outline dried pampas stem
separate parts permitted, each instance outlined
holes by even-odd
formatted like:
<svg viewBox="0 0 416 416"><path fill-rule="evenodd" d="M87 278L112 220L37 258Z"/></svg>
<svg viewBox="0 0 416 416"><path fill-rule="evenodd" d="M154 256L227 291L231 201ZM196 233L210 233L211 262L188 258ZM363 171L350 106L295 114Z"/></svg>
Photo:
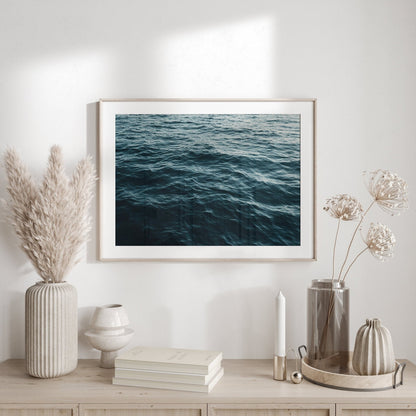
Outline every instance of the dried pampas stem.
<svg viewBox="0 0 416 416"><path fill-rule="evenodd" d="M80 251L87 239L91 226L91 219L88 213L90 204L93 197L93 189L96 178L95 169L89 157L80 161L77 166L70 180L65 172L61 148L53 145L50 152L47 169L41 184L36 184L14 149L8 149L4 156L5 167L7 171L9 200L7 202L9 209L9 218L21 243L21 247L27 255L38 273L45 282L62 282L65 276L79 260Z"/></svg>

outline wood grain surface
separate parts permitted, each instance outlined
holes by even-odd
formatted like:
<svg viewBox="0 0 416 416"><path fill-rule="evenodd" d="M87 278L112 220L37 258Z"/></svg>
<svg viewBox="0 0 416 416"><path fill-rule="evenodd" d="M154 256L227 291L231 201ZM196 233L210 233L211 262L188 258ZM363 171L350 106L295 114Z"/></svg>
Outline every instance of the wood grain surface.
<svg viewBox="0 0 416 416"><path fill-rule="evenodd" d="M24 360L8 360L0 364L0 408L6 404L100 404L104 403L159 404L185 403L190 404L234 404L238 403L255 404L285 404L289 403L308 404L362 403L367 404L376 403L416 405L416 367L408 361L404 376L404 385L394 390L374 392L352 392L326 388L304 381L298 385L293 384L288 380L283 382L272 380L272 360L223 360L225 375L211 393L196 393L111 385L114 370L98 368L98 360L80 360L77 369L71 374L53 379L37 379L26 375ZM288 376L294 369L294 362L288 361Z"/></svg>

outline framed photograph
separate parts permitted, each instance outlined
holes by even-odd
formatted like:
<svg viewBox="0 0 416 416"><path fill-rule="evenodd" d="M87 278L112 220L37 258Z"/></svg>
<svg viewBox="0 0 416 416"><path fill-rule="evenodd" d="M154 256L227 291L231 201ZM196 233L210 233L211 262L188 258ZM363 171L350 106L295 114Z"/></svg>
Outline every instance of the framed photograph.
<svg viewBox="0 0 416 416"><path fill-rule="evenodd" d="M141 100L100 100L99 107L100 214L100 260L229 260L240 261L315 260L315 125L316 99L271 100Z"/></svg>

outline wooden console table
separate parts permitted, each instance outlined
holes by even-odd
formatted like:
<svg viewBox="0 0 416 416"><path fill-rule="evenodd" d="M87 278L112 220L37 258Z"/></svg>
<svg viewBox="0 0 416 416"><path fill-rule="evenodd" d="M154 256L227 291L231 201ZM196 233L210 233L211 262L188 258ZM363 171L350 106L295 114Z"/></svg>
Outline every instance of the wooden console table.
<svg viewBox="0 0 416 416"><path fill-rule="evenodd" d="M99 369L97 360L80 360L76 371L66 376L54 379L38 379L25 375L24 360L9 360L0 364L0 416L258 416L416 416L416 366L408 362L404 376L404 385L396 389L376 392L353 392L336 390L318 386L305 381L297 386L288 381L280 382L272 380L272 360L224 360L225 375L210 394L116 386L111 384L113 370ZM289 366L289 375L293 369L293 361Z"/></svg>

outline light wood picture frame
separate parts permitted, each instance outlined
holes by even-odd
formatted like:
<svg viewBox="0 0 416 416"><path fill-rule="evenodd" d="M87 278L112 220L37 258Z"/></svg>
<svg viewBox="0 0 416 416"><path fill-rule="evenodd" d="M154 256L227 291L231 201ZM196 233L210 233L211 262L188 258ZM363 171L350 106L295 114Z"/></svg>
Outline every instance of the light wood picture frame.
<svg viewBox="0 0 416 416"><path fill-rule="evenodd" d="M157 99L114 100L102 99L99 103L99 234L99 258L105 261L158 261L162 260L179 261L295 261L316 259L315 176L316 99L209 100Z"/></svg>

